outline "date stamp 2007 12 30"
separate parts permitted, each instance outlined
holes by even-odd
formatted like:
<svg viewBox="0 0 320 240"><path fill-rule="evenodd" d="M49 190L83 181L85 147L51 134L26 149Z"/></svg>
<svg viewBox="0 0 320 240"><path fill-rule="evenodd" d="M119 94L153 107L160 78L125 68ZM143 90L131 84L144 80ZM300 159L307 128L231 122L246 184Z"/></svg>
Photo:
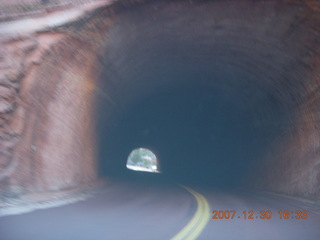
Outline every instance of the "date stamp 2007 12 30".
<svg viewBox="0 0 320 240"><path fill-rule="evenodd" d="M279 211L275 214L270 210L252 211L253 210L238 212L239 211L225 210L214 210L216 211L212 211L213 215L211 218L214 219L266 219L270 219L276 216L280 219L307 219L308 217L308 212L305 210L298 210L294 211L284 210Z"/></svg>

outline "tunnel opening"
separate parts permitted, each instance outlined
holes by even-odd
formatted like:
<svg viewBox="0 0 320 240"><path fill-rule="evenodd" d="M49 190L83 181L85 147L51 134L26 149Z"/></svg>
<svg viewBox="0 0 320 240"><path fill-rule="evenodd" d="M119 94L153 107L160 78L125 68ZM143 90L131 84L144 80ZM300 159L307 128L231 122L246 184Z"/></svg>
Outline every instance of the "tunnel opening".
<svg viewBox="0 0 320 240"><path fill-rule="evenodd" d="M139 148L132 150L132 151L128 157L126 165L127 169L129 169L135 171L145 172L160 173L160 167L158 163L158 160L156 156L151 150L144 148Z"/></svg>
<svg viewBox="0 0 320 240"><path fill-rule="evenodd" d="M296 32L303 26L296 26L292 31L292 22L298 21L297 15L302 14L298 5L293 4L289 6L281 2L270 2L263 4L255 4L249 1L232 1L232 5L224 1L146 1L129 7L124 6L114 17L105 37L106 47L99 57L101 72L98 84L97 124L99 159L99 171L102 176L113 176L125 178L130 175L125 168L127 157L133 149L141 147L148 148L155 152L161 165L161 177L179 182L207 184L222 187L248 186L254 182L259 182L273 171L272 167L265 168L266 162L275 160L276 149L286 152L291 149L288 143L288 134L296 128L299 108L313 86L307 81L308 69L299 66L304 50L302 43L307 39Z"/></svg>

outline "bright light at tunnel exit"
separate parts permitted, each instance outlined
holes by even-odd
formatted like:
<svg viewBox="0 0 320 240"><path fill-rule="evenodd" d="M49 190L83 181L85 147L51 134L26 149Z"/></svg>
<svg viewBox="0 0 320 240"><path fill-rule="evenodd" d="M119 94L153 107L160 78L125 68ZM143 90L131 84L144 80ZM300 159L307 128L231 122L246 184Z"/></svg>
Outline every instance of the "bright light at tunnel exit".
<svg viewBox="0 0 320 240"><path fill-rule="evenodd" d="M132 151L128 157L126 167L131 170L138 171L149 172L156 173L160 173L158 161L156 155L151 151L145 148L137 148Z"/></svg>

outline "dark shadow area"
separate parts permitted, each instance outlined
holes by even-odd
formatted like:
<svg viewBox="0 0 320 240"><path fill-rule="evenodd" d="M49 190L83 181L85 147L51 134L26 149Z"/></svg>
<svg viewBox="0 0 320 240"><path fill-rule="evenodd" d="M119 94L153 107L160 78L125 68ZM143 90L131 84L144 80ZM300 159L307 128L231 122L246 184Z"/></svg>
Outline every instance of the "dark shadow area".
<svg viewBox="0 0 320 240"><path fill-rule="evenodd" d="M97 106L98 118L98 128L99 168L101 175L123 177L140 174L126 169L127 157L133 149L141 147L149 148L156 154L160 162L162 174L156 176L149 173L143 173L142 178L150 176L182 182L205 184L224 187L231 186L240 186L246 183L248 177L256 174L256 167L263 161L274 144L278 144L294 118L296 106L303 94L300 79L293 71L289 70L302 49L295 42L299 38L282 40L283 34L297 8L275 3L264 5L256 5L248 1L235 2L231 5L224 1L155 1L119 11L106 35L106 48L100 57L102 71L98 87L105 94L100 96Z"/></svg>
<svg viewBox="0 0 320 240"><path fill-rule="evenodd" d="M106 175L126 178L134 176L153 179L163 178L183 183L206 184L221 187L230 187L242 185L247 176L251 175L254 170L253 165L261 159L274 139L282 130L282 124L275 124L283 121L284 116L279 115L279 107L276 103L265 101L256 107L261 108L272 109L272 112L266 114L273 117L267 126L256 126L260 119L255 119L255 109L249 109L244 105L236 94L229 96L223 92L214 89L202 88L195 86L182 87L166 89L143 99L129 109L117 119L116 126L109 130L107 136L103 134L101 150L103 160L101 160L101 173ZM130 151L139 147L145 147L154 150L160 162L162 175L155 176L150 173L131 172L124 168Z"/></svg>

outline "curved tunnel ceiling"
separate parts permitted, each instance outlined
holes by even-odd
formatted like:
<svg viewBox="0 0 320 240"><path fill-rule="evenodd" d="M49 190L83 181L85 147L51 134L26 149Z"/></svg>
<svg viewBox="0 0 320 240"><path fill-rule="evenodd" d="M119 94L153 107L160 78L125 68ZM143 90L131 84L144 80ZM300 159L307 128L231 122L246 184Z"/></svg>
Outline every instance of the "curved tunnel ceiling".
<svg viewBox="0 0 320 240"><path fill-rule="evenodd" d="M121 7L118 13L112 17L112 23L105 36L106 46L99 59L103 67L98 87L106 94L100 94L98 108L98 124L101 170L102 174L121 174L130 151L137 147L149 147L158 153L164 175L180 180L232 185L240 183L249 177L260 175L253 180L258 182L269 177L257 174L261 170L267 172L273 169L265 166L276 164L283 168L291 154L296 152L305 153L303 148L292 140L308 118L316 116L316 110L308 109L308 114L303 115L306 105L317 104L311 99L318 99L319 80L317 63L319 54L319 14L303 3L282 1L149 1L126 7ZM317 126L316 120L307 124ZM113 121L106 115L113 113ZM287 181L295 177L288 174Z"/></svg>

